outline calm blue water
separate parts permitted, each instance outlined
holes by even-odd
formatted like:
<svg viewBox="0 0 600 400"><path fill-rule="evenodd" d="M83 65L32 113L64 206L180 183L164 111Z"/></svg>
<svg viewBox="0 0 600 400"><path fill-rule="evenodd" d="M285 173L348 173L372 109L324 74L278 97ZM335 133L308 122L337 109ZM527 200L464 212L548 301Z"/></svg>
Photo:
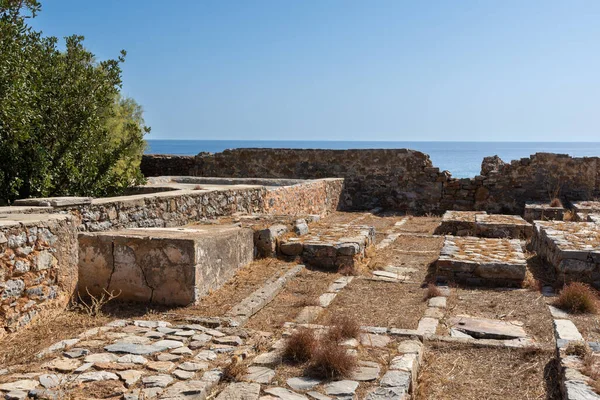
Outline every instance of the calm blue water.
<svg viewBox="0 0 600 400"><path fill-rule="evenodd" d="M566 154L577 157L588 156L600 156L600 142L585 143L581 142L426 142L391 142L327 141L265 141L205 140L148 140L147 154L161 154L194 155L202 151L211 152L220 152L226 149L241 148L302 148L325 149L361 149L384 148L406 148L420 151L429 155L434 165L440 169L450 171L454 177L472 177L479 174L482 160L486 156L499 155L505 162L526 157L537 152L548 152Z"/></svg>

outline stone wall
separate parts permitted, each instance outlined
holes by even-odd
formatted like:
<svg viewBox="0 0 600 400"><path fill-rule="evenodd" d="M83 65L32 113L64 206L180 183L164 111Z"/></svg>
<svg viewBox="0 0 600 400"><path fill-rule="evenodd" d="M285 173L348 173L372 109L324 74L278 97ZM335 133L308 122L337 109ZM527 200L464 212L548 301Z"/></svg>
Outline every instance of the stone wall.
<svg viewBox="0 0 600 400"><path fill-rule="evenodd" d="M190 157L184 162L178 158L171 164L162 156L145 156L141 171L148 176L166 174L160 170L161 165L169 165L170 171L177 169L175 173L186 175L228 177L299 178L303 179L344 178L344 190L340 206L346 209L368 209L376 207L419 212L437 211L443 191L443 184L447 179L447 175L434 168L428 156L418 151L403 149L355 150L309 150L287 149L236 149L214 154L204 154L194 157Z"/></svg>
<svg viewBox="0 0 600 400"><path fill-rule="evenodd" d="M77 281L77 250L76 225L70 215L45 214L12 214L0 220L0 338L7 332L12 332L26 324L43 309L57 305L64 306Z"/></svg>
<svg viewBox="0 0 600 400"><path fill-rule="evenodd" d="M142 170L148 176L170 172L185 175L231 177L302 178L344 177L345 181L340 206L345 209L369 209L375 207L420 213L431 212L439 213L448 210L484 210L494 213L522 213L526 202L535 201L548 202L556 188L560 188L560 197L565 202L590 199L600 194L600 159L596 157L573 158L567 155L540 153L505 164L498 156L487 157L483 160L481 174L472 178L455 179L448 171L441 172L433 166L428 156L417 151L402 149L354 150L241 149L236 149L214 154L202 154L195 157L177 157L170 162L166 156L144 156Z"/></svg>
<svg viewBox="0 0 600 400"><path fill-rule="evenodd" d="M264 199L265 213L270 214L296 215L303 214L311 214L324 215L338 209L341 194L343 186L343 179L321 179L291 186L285 186L266 191Z"/></svg>

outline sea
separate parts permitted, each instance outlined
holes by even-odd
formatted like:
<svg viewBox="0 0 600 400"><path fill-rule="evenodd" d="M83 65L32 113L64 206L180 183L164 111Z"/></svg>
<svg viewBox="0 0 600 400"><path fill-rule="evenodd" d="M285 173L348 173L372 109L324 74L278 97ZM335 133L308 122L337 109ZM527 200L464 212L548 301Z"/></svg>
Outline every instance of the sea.
<svg viewBox="0 0 600 400"><path fill-rule="evenodd" d="M449 142L381 141L258 141L236 140L148 140L146 154L196 155L200 152L220 152L226 149L245 148L286 148L309 149L387 149L406 148L420 151L429 155L434 165L442 170L449 170L453 177L461 178L477 176L480 172L483 157L497 155L504 161L508 162L540 152L567 154L575 157L594 156L600 156L600 142Z"/></svg>

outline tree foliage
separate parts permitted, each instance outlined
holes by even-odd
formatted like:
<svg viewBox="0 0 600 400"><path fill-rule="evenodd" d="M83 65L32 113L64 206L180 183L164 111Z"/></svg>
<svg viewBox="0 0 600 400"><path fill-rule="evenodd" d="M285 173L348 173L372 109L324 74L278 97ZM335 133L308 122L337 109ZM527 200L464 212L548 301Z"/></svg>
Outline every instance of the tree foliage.
<svg viewBox="0 0 600 400"><path fill-rule="evenodd" d="M11 200L16 198L67 195L82 195L101 196L119 193L129 186L143 181L139 166L145 143L142 136L150 130L144 123L141 107L131 99L121 96L121 68L126 54L123 50L118 58L97 62L93 54L84 48L82 36L65 37L65 50L58 49L58 38L44 37L26 24L26 18L40 11L39 3L35 0L0 0L0 200Z"/></svg>

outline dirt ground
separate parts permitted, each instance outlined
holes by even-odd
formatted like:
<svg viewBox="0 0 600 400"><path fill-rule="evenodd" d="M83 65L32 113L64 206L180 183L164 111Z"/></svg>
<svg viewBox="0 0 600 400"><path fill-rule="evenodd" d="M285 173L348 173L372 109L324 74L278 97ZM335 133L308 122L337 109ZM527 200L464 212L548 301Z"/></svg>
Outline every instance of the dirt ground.
<svg viewBox="0 0 600 400"><path fill-rule="evenodd" d="M600 342L600 316L593 314L569 314L569 319L574 323L581 334L586 341L596 342Z"/></svg>
<svg viewBox="0 0 600 400"><path fill-rule="evenodd" d="M409 216L406 223L396 228L396 231L401 232L419 233L428 234L433 234L435 230L441 222L441 217L417 217Z"/></svg>
<svg viewBox="0 0 600 400"><path fill-rule="evenodd" d="M355 319L362 325L370 326L391 327L410 329L415 329L426 308L426 304L423 300L424 291L419 284L383 282L364 279L354 279L348 286L341 291L317 321L317 323L327 325L332 315L346 315Z"/></svg>
<svg viewBox="0 0 600 400"><path fill-rule="evenodd" d="M453 400L458 399L465 400L548 399L556 400L561 399L558 388L556 363L552 351L511 349L474 348L464 345L441 343L431 343L426 347L423 363L420 370L415 400Z"/></svg>
<svg viewBox="0 0 600 400"><path fill-rule="evenodd" d="M288 263L272 258L267 258L254 261L238 270L232 279L225 283L222 287L203 298L199 304L191 306L179 308L173 311L178 314L200 316L223 316L228 310L258 289L268 280L272 277L276 276L278 277L284 274L296 264L294 263Z"/></svg>
<svg viewBox="0 0 600 400"><path fill-rule="evenodd" d="M276 296L274 300L253 316L249 320L245 327L258 330L274 332L280 329L284 323L293 321L303 307L311 305L316 305L318 297L325 292L330 284L342 275L336 273L305 269L298 274L295 278L288 282L282 291Z"/></svg>
<svg viewBox="0 0 600 400"><path fill-rule="evenodd" d="M538 292L524 289L510 290L479 288L471 288L467 289L455 288L447 300L447 307L444 319L440 321L439 333L447 336L448 330L444 324L445 319L458 315L464 315L509 321L514 320L522 322L526 332L539 342L550 343L554 341L553 328L553 320L542 295Z"/></svg>

